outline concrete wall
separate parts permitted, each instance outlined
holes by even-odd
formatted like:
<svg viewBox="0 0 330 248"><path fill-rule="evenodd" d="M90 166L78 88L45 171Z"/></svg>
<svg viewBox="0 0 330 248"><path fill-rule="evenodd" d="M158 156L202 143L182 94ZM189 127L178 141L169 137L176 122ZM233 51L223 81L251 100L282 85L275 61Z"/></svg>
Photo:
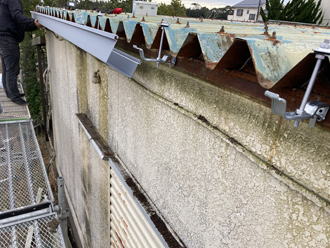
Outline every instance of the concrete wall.
<svg viewBox="0 0 330 248"><path fill-rule="evenodd" d="M86 113L106 141L129 169L171 226L187 246L199 248L234 247L329 247L330 237L330 212L327 206L330 198L330 155L329 132L318 127L311 129L305 122L298 128L294 128L292 123L272 114L270 109L240 95L218 88L175 69L170 70L162 64L158 70L155 64L143 62L138 68L132 79L125 77L65 40L60 40L47 31L47 49L50 77L57 166L66 180L66 188L80 236L85 247L108 247L110 242L109 231L109 165L97 156L79 125L75 114L79 112ZM93 84L90 77L99 69L102 84Z"/></svg>

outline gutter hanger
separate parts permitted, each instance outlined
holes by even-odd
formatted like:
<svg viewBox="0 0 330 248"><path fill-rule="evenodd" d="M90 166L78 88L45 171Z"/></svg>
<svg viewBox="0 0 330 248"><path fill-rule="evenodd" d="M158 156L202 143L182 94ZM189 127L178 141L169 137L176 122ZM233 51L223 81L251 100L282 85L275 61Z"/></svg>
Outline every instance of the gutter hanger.
<svg viewBox="0 0 330 248"><path fill-rule="evenodd" d="M309 127L315 127L316 121L321 121L325 120L325 119L330 107L329 104L323 102L317 101L311 101L307 102L309 98L311 93L323 60L324 60L326 55L330 55L330 40L325 39L324 43L321 43L320 47L314 50L315 56L317 60L314 70L308 85L303 99L301 103L300 108L293 112L286 112L286 100L282 98L277 94L274 93L267 90L264 95L272 99L272 103L271 107L273 113L283 116L287 120L295 120L294 127L298 127L301 120L309 119Z"/></svg>
<svg viewBox="0 0 330 248"><path fill-rule="evenodd" d="M161 29L161 34L160 45L157 59L151 59L145 58L143 49L140 48L135 45L133 45L133 48L138 49L141 59L148 62L156 62L157 64L157 68L158 68L160 63L166 63L168 59L170 59L169 66L170 70L171 69L171 65L175 65L177 59L170 54L165 54L161 59L161 55L163 44L165 29L165 27L169 27L169 25L166 20L163 19L160 25Z"/></svg>

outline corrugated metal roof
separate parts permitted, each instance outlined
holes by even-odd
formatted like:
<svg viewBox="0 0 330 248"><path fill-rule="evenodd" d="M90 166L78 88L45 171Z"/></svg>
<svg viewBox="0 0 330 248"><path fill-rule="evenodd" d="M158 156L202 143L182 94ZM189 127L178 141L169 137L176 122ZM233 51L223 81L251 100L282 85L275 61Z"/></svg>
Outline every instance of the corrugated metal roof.
<svg viewBox="0 0 330 248"><path fill-rule="evenodd" d="M257 8L259 5L259 0L246 0L242 1L232 6L234 8L241 7L250 8L248 7ZM266 0L261 0L260 2L260 6L266 3Z"/></svg>
<svg viewBox="0 0 330 248"><path fill-rule="evenodd" d="M119 16L105 16L97 17L97 12L92 12L80 11L74 12L52 8L39 7L41 12L69 20L84 24L114 33L126 39L127 43L145 43L146 48L150 49L153 48L157 49L159 45L159 41L156 34L160 35L160 29L159 24L162 18L166 18L171 25L165 29L167 44L164 44L163 50L168 43L168 49L173 56L190 56L186 51L194 47L196 51L191 51L191 56L196 57L201 55L207 68L212 69L221 67L233 69L221 60L226 58L225 54L232 50L243 49L237 47L242 47L250 52L260 85L268 89L272 87L277 83L295 66L306 56L319 46L330 34L330 29L318 27L296 26L286 26L274 24L268 26L268 34L264 34L264 25L255 23L243 23L214 20L205 20L201 23L198 19L186 18L180 18L181 25L176 23L177 19L168 17L156 16L158 17L145 17L146 22L142 22L142 17L128 18L128 15L123 14ZM240 68L245 63L247 58L243 56L237 56L234 68ZM271 35L275 30L277 38L272 38ZM185 28L185 23L189 21L190 28ZM223 25L225 32L219 32ZM196 54L198 49L202 54Z"/></svg>
<svg viewBox="0 0 330 248"><path fill-rule="evenodd" d="M268 24L266 29L264 23L240 22L191 18L177 18L166 16L132 16L132 14L108 15L97 16L96 12L79 10L75 11L60 10L55 8L39 7L39 11L43 13L96 28L116 34L120 37L117 43L127 44L129 49L135 44L145 49L145 55L157 57L156 52L159 48L161 33L160 23L162 19L166 19L170 26L165 28L165 38L162 49L164 53L169 53L178 59L176 65L208 80L219 81L214 76L222 70L228 70L236 73L235 76L257 83L264 89L302 86L309 80L316 61L313 52L325 39L329 39L330 29L325 27L313 26L277 24ZM321 92L322 96L328 98L322 101L330 102L330 89L326 93ZM328 66L330 58L328 56L322 66ZM323 88L315 86L315 91L320 92ZM186 64L181 64L180 59L184 59ZM200 68L202 62L206 71ZM328 78L327 72L323 72L324 75ZM193 68L198 64L199 69ZM245 91L252 90L246 87ZM242 86L238 86L241 92ZM288 107L292 108L289 102ZM225 84L229 82L221 82ZM207 76L212 74L212 77Z"/></svg>

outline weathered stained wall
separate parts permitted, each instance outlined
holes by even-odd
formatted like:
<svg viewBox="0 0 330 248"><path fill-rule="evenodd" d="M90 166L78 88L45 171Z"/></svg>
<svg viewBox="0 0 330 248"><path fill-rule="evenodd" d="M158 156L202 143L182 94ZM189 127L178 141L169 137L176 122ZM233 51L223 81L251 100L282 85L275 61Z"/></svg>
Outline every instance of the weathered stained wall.
<svg viewBox="0 0 330 248"><path fill-rule="evenodd" d="M171 226L188 247L302 247L328 247L330 238L330 212L325 205L329 196L330 177L329 164L329 132L318 128L310 129L305 122L296 130L293 125L272 114L270 109L242 96L213 86L179 71L162 66L158 70L154 64L144 63L138 68L132 79L125 77L64 40L60 40L48 31L47 36L47 48L53 108L53 120L57 159L57 166L66 179L66 186L80 235L86 247L107 247L109 243L109 170L107 162L101 161L79 126L75 113L86 113L113 151L118 154ZM99 68L102 84L92 84L91 75Z"/></svg>

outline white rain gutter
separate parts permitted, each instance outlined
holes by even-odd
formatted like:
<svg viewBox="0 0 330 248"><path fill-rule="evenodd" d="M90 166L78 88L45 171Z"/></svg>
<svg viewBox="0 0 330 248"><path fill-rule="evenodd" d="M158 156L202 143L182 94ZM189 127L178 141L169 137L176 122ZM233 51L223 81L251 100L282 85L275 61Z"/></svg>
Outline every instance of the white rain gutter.
<svg viewBox="0 0 330 248"><path fill-rule="evenodd" d="M37 12L31 11L32 18L38 19L38 22L48 29L54 32L100 60L119 72L131 78L137 67L141 62L140 60L114 48L118 38L118 36L114 34L96 29L90 27L65 20Z"/></svg>

